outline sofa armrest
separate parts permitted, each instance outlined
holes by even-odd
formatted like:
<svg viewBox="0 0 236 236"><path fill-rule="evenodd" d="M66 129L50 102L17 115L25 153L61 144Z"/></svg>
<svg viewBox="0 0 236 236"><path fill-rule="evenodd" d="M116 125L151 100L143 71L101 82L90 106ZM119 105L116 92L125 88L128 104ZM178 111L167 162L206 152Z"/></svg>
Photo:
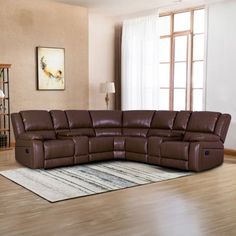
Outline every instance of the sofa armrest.
<svg viewBox="0 0 236 236"><path fill-rule="evenodd" d="M198 133L190 132L186 132L186 135L185 133L183 141L188 142L216 142L220 141L220 137L218 135L205 133Z"/></svg>
<svg viewBox="0 0 236 236"><path fill-rule="evenodd" d="M213 168L214 167L221 165L223 163L224 155L224 146L222 142L221 141L213 142L215 141L211 141L209 142L190 142L189 149L189 161L188 159L189 165L189 170L196 171L201 171Z"/></svg>
<svg viewBox="0 0 236 236"><path fill-rule="evenodd" d="M16 140L15 153L15 157L17 161L18 162L28 167L33 169L40 168L44 168L44 145L43 140L23 139L18 139Z"/></svg>
<svg viewBox="0 0 236 236"><path fill-rule="evenodd" d="M20 135L19 134L18 139L27 140L44 140L43 136L38 134L30 133L24 133Z"/></svg>

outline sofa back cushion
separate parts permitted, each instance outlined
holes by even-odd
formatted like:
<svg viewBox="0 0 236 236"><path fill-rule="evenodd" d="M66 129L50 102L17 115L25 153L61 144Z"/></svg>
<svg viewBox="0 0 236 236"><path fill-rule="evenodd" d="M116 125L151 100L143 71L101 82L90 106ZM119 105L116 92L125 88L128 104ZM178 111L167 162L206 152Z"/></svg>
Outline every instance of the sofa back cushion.
<svg viewBox="0 0 236 236"><path fill-rule="evenodd" d="M218 119L221 114L217 112L208 112L202 111L204 112L192 112L192 113L189 120L187 128L187 131L196 132L202 132L209 133L213 133Z"/></svg>
<svg viewBox="0 0 236 236"><path fill-rule="evenodd" d="M65 112L60 110L54 110L50 111L50 113L52 118L53 124L55 130L68 129L69 129L69 126Z"/></svg>
<svg viewBox="0 0 236 236"><path fill-rule="evenodd" d="M179 112L178 112L175 118L174 124L173 127L174 130L178 130L185 131L187 127L188 123L190 117L192 112L190 111L181 111Z"/></svg>
<svg viewBox="0 0 236 236"><path fill-rule="evenodd" d="M49 112L48 111L38 110L31 110L27 111L22 111L20 112L23 122L25 130L28 133L35 133L35 132L40 135L45 139L54 139L56 138L52 120Z"/></svg>
<svg viewBox="0 0 236 236"><path fill-rule="evenodd" d="M22 117L23 122L25 129L25 131L29 131L44 130L54 130L54 129L51 117L48 111L38 110L31 110L27 111L21 111L20 113Z"/></svg>
<svg viewBox="0 0 236 236"><path fill-rule="evenodd" d="M92 117L93 126L95 130L96 136L120 136L122 133L122 112L120 111L90 111L91 119Z"/></svg>
<svg viewBox="0 0 236 236"><path fill-rule="evenodd" d="M70 129L83 128L93 128L91 118L89 112L90 111L80 110L66 110L65 112L66 114Z"/></svg>
<svg viewBox="0 0 236 236"><path fill-rule="evenodd" d="M153 117L150 128L148 132L148 136L156 136L171 135L172 131L171 132L173 125L177 112L173 111L156 111Z"/></svg>
<svg viewBox="0 0 236 236"><path fill-rule="evenodd" d="M132 136L139 136L146 137L151 124L154 113L154 111L124 111L123 114L123 135Z"/></svg>
<svg viewBox="0 0 236 236"><path fill-rule="evenodd" d="M174 122L177 112L175 111L156 111L152 120L151 124L151 128L160 129L166 129L171 130L173 127Z"/></svg>
<svg viewBox="0 0 236 236"><path fill-rule="evenodd" d="M81 133L82 136L95 136L95 133L93 127L92 122L89 111L83 110L67 110L65 111L69 125L70 130L75 131L79 133Z"/></svg>

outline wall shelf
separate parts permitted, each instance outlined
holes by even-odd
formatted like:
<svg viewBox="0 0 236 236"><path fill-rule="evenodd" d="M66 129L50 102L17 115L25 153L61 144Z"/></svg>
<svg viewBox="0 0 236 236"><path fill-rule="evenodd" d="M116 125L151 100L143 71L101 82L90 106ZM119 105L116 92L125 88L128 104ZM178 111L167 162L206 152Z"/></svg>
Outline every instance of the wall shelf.
<svg viewBox="0 0 236 236"><path fill-rule="evenodd" d="M5 94L5 98L4 99L0 99L0 104L2 104L0 112L0 151L3 150L9 149L10 147L11 134L10 125L10 102L9 83L9 71L11 67L11 64L0 64L0 88L3 92ZM7 139L5 143L3 140L4 136L8 138Z"/></svg>

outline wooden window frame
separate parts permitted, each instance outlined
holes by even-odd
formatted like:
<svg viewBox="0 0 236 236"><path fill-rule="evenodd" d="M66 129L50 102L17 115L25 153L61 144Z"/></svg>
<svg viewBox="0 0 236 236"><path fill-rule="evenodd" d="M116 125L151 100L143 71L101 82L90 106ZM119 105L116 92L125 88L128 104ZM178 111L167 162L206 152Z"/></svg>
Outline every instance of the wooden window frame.
<svg viewBox="0 0 236 236"><path fill-rule="evenodd" d="M193 52L194 36L199 35L206 35L206 30L202 33L194 33L194 12L198 10L206 9L206 6L200 6L195 8L185 9L179 11L169 12L160 15L160 17L170 16L170 35L161 35L159 39L170 38L170 62L160 62L160 64L170 64L169 83L169 87L160 87L160 89L169 89L169 110L174 110L174 90L182 88L175 88L174 83L175 63L179 63L180 61L175 61L175 38L181 36L187 36L187 50L186 61L182 61L186 63L186 88L185 86L186 93L185 110L193 110L193 91L197 89L197 90L201 90L204 92L204 83L202 88L193 88L193 64L196 62L205 62L205 57L201 60L193 60ZM190 12L190 28L189 30L174 32L174 18L175 14L183 13ZM203 95L203 102L204 100L204 94ZM204 103L203 108L204 110Z"/></svg>

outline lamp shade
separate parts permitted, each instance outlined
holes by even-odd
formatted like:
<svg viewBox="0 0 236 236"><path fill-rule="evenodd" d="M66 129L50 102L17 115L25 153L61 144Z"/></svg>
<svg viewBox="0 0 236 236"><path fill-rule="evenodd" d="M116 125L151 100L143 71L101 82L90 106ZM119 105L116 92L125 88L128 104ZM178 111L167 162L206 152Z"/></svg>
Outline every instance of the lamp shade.
<svg viewBox="0 0 236 236"><path fill-rule="evenodd" d="M104 82L106 83L101 83L100 86L100 92L103 93L115 93L115 87L114 82Z"/></svg>
<svg viewBox="0 0 236 236"><path fill-rule="evenodd" d="M0 97L2 100L5 96L5 95L1 89L0 90Z"/></svg>

